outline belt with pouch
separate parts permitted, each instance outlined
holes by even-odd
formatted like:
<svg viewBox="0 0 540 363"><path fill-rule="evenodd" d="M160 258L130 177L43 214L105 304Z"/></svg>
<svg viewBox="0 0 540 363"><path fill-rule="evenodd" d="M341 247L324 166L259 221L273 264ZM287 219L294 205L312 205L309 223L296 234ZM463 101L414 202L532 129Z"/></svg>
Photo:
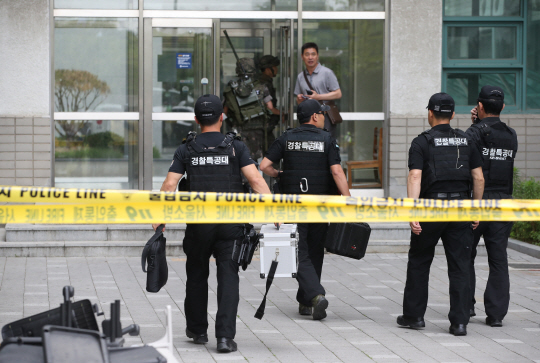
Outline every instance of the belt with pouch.
<svg viewBox="0 0 540 363"><path fill-rule="evenodd" d="M468 192L453 192L449 193L443 192L436 192L432 193L428 193L422 197L425 199L470 199L470 196Z"/></svg>

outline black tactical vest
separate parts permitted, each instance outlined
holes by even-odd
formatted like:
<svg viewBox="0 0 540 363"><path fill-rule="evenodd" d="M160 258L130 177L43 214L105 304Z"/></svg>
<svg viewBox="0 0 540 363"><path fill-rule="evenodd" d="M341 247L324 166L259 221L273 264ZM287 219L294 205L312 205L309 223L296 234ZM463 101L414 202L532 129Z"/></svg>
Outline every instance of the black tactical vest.
<svg viewBox="0 0 540 363"><path fill-rule="evenodd" d="M428 168L422 172L421 191L421 198L431 186L430 192L449 192L446 190L440 190L434 184L441 181L466 181L470 184L471 179L469 162L470 148L466 134L462 131L458 129L451 129L447 131L439 131L432 129L421 133L427 140L429 147L429 155Z"/></svg>
<svg viewBox="0 0 540 363"><path fill-rule="evenodd" d="M233 144L236 134L232 132L228 133L221 144L213 148L203 148L196 143L196 134L192 131L186 139L186 144L188 152L188 156L186 161L187 169L187 191L194 191L219 192L234 192L243 193L243 188L239 162L234 152Z"/></svg>
<svg viewBox="0 0 540 363"><path fill-rule="evenodd" d="M328 156L331 140L331 134L326 131L316 128L307 128L299 127L285 132L284 135L283 171L280 182L281 192L285 194L331 194L335 186L328 162Z"/></svg>
<svg viewBox="0 0 540 363"><path fill-rule="evenodd" d="M483 171L485 182L484 192L499 192L512 194L514 161L518 146L517 137L514 131L503 122L497 122L488 126L484 121L470 126L480 131L480 139L479 143L482 151L482 155L484 162Z"/></svg>

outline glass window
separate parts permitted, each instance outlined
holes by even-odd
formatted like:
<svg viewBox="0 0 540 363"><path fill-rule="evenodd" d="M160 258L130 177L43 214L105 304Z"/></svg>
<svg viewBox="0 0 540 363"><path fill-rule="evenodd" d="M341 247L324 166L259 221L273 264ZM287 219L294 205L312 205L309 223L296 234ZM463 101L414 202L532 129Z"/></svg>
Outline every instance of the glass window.
<svg viewBox="0 0 540 363"><path fill-rule="evenodd" d="M197 126L195 121L153 121L153 181L152 186L153 190L159 190L168 172L176 150L190 131L197 131Z"/></svg>
<svg viewBox="0 0 540 363"><path fill-rule="evenodd" d="M138 189L138 121L120 121L98 120L89 121L67 120L55 120L55 187L76 188L123 189Z"/></svg>
<svg viewBox="0 0 540 363"><path fill-rule="evenodd" d="M213 73L213 45L211 39L211 28L153 28L153 112L194 112L194 101L203 94L212 92L213 81L212 77ZM207 80L206 85L202 84L203 79Z"/></svg>
<svg viewBox="0 0 540 363"><path fill-rule="evenodd" d="M540 109L540 0L528 0L527 33L527 57L526 90L526 109Z"/></svg>
<svg viewBox="0 0 540 363"><path fill-rule="evenodd" d="M521 0L445 0L444 9L444 16L490 16L494 17L499 16L520 16L520 6Z"/></svg>
<svg viewBox="0 0 540 363"><path fill-rule="evenodd" d="M303 10L306 11L385 11L384 0L356 0L338 1L316 0L304 0L302 4L303 4Z"/></svg>
<svg viewBox="0 0 540 363"><path fill-rule="evenodd" d="M303 41L317 43L319 50L319 62L333 71L338 79L342 93L342 98L338 101L341 112L383 112L383 73L384 43L384 21L380 20L304 20Z"/></svg>
<svg viewBox="0 0 540 363"><path fill-rule="evenodd" d="M517 72L468 73L455 71L457 72L446 72L446 92L452 96L456 102L456 106L472 106L476 104L479 93L482 86L487 85L499 86L504 90L505 96L505 102L506 106L516 106L516 90Z"/></svg>
<svg viewBox="0 0 540 363"><path fill-rule="evenodd" d="M123 112L127 111L134 112L138 111L138 19L100 18L56 18L54 42L55 48L54 62L55 70L55 112Z"/></svg>
<svg viewBox="0 0 540 363"><path fill-rule="evenodd" d="M54 0L54 7L58 9L116 9L123 10L138 9L138 0Z"/></svg>
<svg viewBox="0 0 540 363"><path fill-rule="evenodd" d="M447 45L448 59L517 59L517 28L514 26L491 26L487 27L477 26L448 26Z"/></svg>
<svg viewBox="0 0 540 363"><path fill-rule="evenodd" d="M217 11L221 10L232 11L269 11L273 10L278 11L293 11L297 10L297 0L230 0L226 1L218 0L205 0L193 2L194 1L178 0L144 0L144 8L151 10L174 10L207 11Z"/></svg>
<svg viewBox="0 0 540 363"><path fill-rule="evenodd" d="M342 161L342 165L347 171L347 161L379 160L377 159L382 156L379 146L381 145L379 137L382 126L382 121L346 121L339 125L341 129L341 136L339 141L340 150L340 154ZM379 172L377 168L353 168L350 175L347 175L348 180L352 180L352 184L353 188L361 187L366 188L373 187L377 184L383 184Z"/></svg>

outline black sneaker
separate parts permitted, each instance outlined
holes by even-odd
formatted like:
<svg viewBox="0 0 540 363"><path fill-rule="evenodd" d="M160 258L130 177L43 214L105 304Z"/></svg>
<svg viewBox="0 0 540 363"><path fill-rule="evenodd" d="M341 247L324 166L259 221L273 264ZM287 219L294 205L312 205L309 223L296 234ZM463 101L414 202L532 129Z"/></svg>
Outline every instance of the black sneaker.
<svg viewBox="0 0 540 363"><path fill-rule="evenodd" d="M185 332L187 337L193 339L193 342L196 344L203 344L208 343L208 336L206 333L202 334L197 334L193 333L186 328Z"/></svg>
<svg viewBox="0 0 540 363"><path fill-rule="evenodd" d="M312 315L312 307L309 307L304 305L300 303L299 306L299 314L302 315L306 316L308 315Z"/></svg>
<svg viewBox="0 0 540 363"><path fill-rule="evenodd" d="M237 345L234 341L233 339L224 337L218 337L217 340L217 351L221 353L228 353L232 352L237 351Z"/></svg>
<svg viewBox="0 0 540 363"><path fill-rule="evenodd" d="M424 328L425 326L425 322L423 318L418 318L408 317L404 315L401 315L397 317L397 324L401 326L408 327L413 329L417 329Z"/></svg>
<svg viewBox="0 0 540 363"><path fill-rule="evenodd" d="M474 308L471 308L470 311L470 317L472 317L476 316L476 314Z"/></svg>
<svg viewBox="0 0 540 363"><path fill-rule="evenodd" d="M312 314L313 320L321 320L327 317L327 314L325 310L326 310L329 304L327 299L326 299L324 295L320 294L311 300L312 304Z"/></svg>

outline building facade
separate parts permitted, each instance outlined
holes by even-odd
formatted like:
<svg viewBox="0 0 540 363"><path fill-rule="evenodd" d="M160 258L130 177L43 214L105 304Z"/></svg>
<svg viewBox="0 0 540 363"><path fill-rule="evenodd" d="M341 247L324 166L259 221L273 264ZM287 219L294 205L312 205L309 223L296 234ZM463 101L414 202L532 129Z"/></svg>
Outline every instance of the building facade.
<svg viewBox="0 0 540 363"><path fill-rule="evenodd" d="M356 195L404 197L406 193L407 157L409 142L428 127L425 107L431 94L445 90L456 99L458 115L454 124L465 130L470 124L469 113L483 84L500 85L506 92L506 108L501 119L517 130L520 146L515 163L522 176L540 178L540 97L540 41L540 0L414 0L252 0L248 1L120 0L80 1L71 0L3 0L0 9L0 185L30 185L91 188L159 189L175 150L187 132L196 129L193 119L194 99L207 92L221 95L228 82L235 77L235 57L225 31L239 56L257 59L268 53L280 57L281 65L274 82L277 89L277 105L286 121L276 129L276 134L295 123L293 86L302 64L298 51L305 41L319 44L320 63L335 71L344 97L338 102L344 121L337 129L344 168ZM382 159L382 171L348 168L350 161Z"/></svg>

